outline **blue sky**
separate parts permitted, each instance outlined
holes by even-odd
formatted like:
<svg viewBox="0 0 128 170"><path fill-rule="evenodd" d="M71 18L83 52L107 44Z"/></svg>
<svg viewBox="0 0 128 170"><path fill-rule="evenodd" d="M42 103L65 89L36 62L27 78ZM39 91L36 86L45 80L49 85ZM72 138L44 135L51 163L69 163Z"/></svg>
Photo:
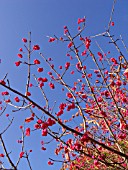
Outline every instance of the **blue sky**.
<svg viewBox="0 0 128 170"><path fill-rule="evenodd" d="M63 33L63 26L67 25L73 35L77 32L77 19L86 16L86 28L84 32L85 36L94 35L98 33L104 32L106 26L107 26L109 19L113 2L112 0L103 1L103 0L42 0L5 0L0 2L0 58L2 62L0 66L1 67L0 76L1 80L7 72L8 74L8 78L12 86L13 87L23 92L25 87L21 85L25 83L26 74L25 71L26 71L25 67L20 68L16 68L14 63L18 60L17 55L19 48L23 46L21 39L28 36L28 32L31 31L32 33L32 44L39 44L41 48L41 52L47 57L53 57L57 65L61 63L65 62L65 55L67 50L66 45L54 43L54 45L49 43L48 40L47 35L51 36L56 35L61 36ZM128 29L128 0L124 0L122 1L117 1L114 15L113 20L115 24L112 31L117 37L121 34L127 45L128 34L126 32ZM32 165L34 170L39 169L45 169L49 170L54 168L47 166L47 161L49 156L54 157L53 145L50 145L47 151L43 153L40 150L40 146L37 141L42 139L38 133L35 139L27 141L27 145L30 146L30 142L32 142L32 147L35 148L30 158L33 163ZM5 135L9 150L14 146L12 138L16 138L14 132L10 128L10 134ZM15 122L18 127L19 121L17 121L21 119L28 116L26 112L24 113L13 113L15 117ZM59 170L60 164L55 163L54 169ZM27 168L21 163L20 169L27 170ZM17 155L19 152L19 146L15 145ZM59 101L61 99L61 92L57 93ZM19 128L16 132L16 137L20 133ZM16 154L12 154L15 161L16 159ZM34 99L38 101L35 94ZM4 120L2 117L3 124L4 126ZM55 100L53 96L52 102ZM4 89L0 89L1 92ZM41 97L37 98L41 100ZM6 111L10 112L9 109Z"/></svg>

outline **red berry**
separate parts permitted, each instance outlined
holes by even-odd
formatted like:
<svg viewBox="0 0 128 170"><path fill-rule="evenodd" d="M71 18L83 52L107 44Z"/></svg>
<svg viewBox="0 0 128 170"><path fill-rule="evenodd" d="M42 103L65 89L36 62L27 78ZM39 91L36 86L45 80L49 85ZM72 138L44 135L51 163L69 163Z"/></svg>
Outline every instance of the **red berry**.
<svg viewBox="0 0 128 170"><path fill-rule="evenodd" d="M52 126L52 125L56 124L56 122L50 118L48 118L47 122L48 126Z"/></svg>
<svg viewBox="0 0 128 170"><path fill-rule="evenodd" d="M68 69L70 65L70 63L68 61L65 65L65 68Z"/></svg>
<svg viewBox="0 0 128 170"><path fill-rule="evenodd" d="M25 136L30 136L30 128L26 128L25 134L27 135Z"/></svg>
<svg viewBox="0 0 128 170"><path fill-rule="evenodd" d="M65 29L64 32L65 35L68 31L68 29Z"/></svg>
<svg viewBox="0 0 128 170"><path fill-rule="evenodd" d="M0 84L6 85L5 84L7 83L3 80L0 80Z"/></svg>
<svg viewBox="0 0 128 170"><path fill-rule="evenodd" d="M85 39L85 43L86 49L89 49L91 41L91 40L86 37Z"/></svg>
<svg viewBox="0 0 128 170"><path fill-rule="evenodd" d="M52 72L48 72L48 75L52 75Z"/></svg>
<svg viewBox="0 0 128 170"><path fill-rule="evenodd" d="M68 48L72 48L71 47L73 44L73 42L71 42L68 44Z"/></svg>
<svg viewBox="0 0 128 170"><path fill-rule="evenodd" d="M63 41L63 39L64 38L60 37L60 41Z"/></svg>
<svg viewBox="0 0 128 170"><path fill-rule="evenodd" d="M49 40L49 42L53 42L57 39L51 37Z"/></svg>
<svg viewBox="0 0 128 170"><path fill-rule="evenodd" d="M38 124L36 124L34 125L35 129L40 129L42 127Z"/></svg>
<svg viewBox="0 0 128 170"><path fill-rule="evenodd" d="M23 50L24 49L20 48L19 51L22 52Z"/></svg>
<svg viewBox="0 0 128 170"><path fill-rule="evenodd" d="M81 55L83 56L86 55L87 51L85 50L84 50Z"/></svg>
<svg viewBox="0 0 128 170"><path fill-rule="evenodd" d="M4 101L7 103L12 102L10 101L12 100L8 99Z"/></svg>
<svg viewBox="0 0 128 170"><path fill-rule="evenodd" d="M21 63L21 61L17 61L16 63L15 61L15 65L18 67Z"/></svg>
<svg viewBox="0 0 128 170"><path fill-rule="evenodd" d="M111 26L114 26L114 22L111 22Z"/></svg>
<svg viewBox="0 0 128 170"><path fill-rule="evenodd" d="M26 96L31 96L31 94L32 93L28 92L27 91Z"/></svg>
<svg viewBox="0 0 128 170"><path fill-rule="evenodd" d="M57 116L61 116L63 114L63 110L61 110L55 115Z"/></svg>
<svg viewBox="0 0 128 170"><path fill-rule="evenodd" d="M37 80L40 82L41 80L42 82L42 78L40 76Z"/></svg>
<svg viewBox="0 0 128 170"><path fill-rule="evenodd" d="M40 89L41 88L45 85L44 84L42 81L39 85Z"/></svg>
<svg viewBox="0 0 128 170"><path fill-rule="evenodd" d="M40 61L37 59L35 59L34 62L34 64L40 64Z"/></svg>
<svg viewBox="0 0 128 170"><path fill-rule="evenodd" d="M85 18L82 18L81 20L79 17L77 23L79 24L83 22L85 22Z"/></svg>
<svg viewBox="0 0 128 170"><path fill-rule="evenodd" d="M48 58L48 61L52 61L52 58Z"/></svg>
<svg viewBox="0 0 128 170"><path fill-rule="evenodd" d="M88 78L91 78L92 76L92 74L87 74Z"/></svg>
<svg viewBox="0 0 128 170"><path fill-rule="evenodd" d="M20 129L24 128L22 127L24 126L20 126Z"/></svg>
<svg viewBox="0 0 128 170"><path fill-rule="evenodd" d="M2 92L2 96L7 95L9 95L9 92L5 91L6 92Z"/></svg>
<svg viewBox="0 0 128 170"><path fill-rule="evenodd" d="M62 69L62 66L59 66L59 69Z"/></svg>
<svg viewBox="0 0 128 170"><path fill-rule="evenodd" d="M47 136L47 132L48 134L47 129L43 129L45 130L42 130L42 136Z"/></svg>
<svg viewBox="0 0 128 170"><path fill-rule="evenodd" d="M22 38L22 40L25 44L27 41L27 39L26 38Z"/></svg>
<svg viewBox="0 0 128 170"><path fill-rule="evenodd" d="M19 102L21 100L17 97L16 96L14 100L17 102Z"/></svg>
<svg viewBox="0 0 128 170"><path fill-rule="evenodd" d="M1 152L0 157L4 157L4 153L3 155Z"/></svg>
<svg viewBox="0 0 128 170"><path fill-rule="evenodd" d="M29 87L32 87L34 85L31 83L30 82Z"/></svg>
<svg viewBox="0 0 128 170"><path fill-rule="evenodd" d="M53 83L49 83L50 88L52 89L56 88L55 87Z"/></svg>
<svg viewBox="0 0 128 170"><path fill-rule="evenodd" d="M64 26L64 29L67 29L67 26Z"/></svg>
<svg viewBox="0 0 128 170"><path fill-rule="evenodd" d="M48 161L48 165L53 165L54 163L50 161Z"/></svg>
<svg viewBox="0 0 128 170"><path fill-rule="evenodd" d="M42 78L42 82L47 82L48 80L46 77L44 78Z"/></svg>
<svg viewBox="0 0 128 170"><path fill-rule="evenodd" d="M20 158L22 158L24 154L24 152L21 152L20 154Z"/></svg>
<svg viewBox="0 0 128 170"><path fill-rule="evenodd" d="M79 70L82 70L82 67L80 63L79 62L76 64L76 68Z"/></svg>
<svg viewBox="0 0 128 170"><path fill-rule="evenodd" d="M79 26L78 29L79 30L82 28Z"/></svg>
<svg viewBox="0 0 128 170"><path fill-rule="evenodd" d="M40 119L38 119L37 122L38 124L42 124L44 122Z"/></svg>
<svg viewBox="0 0 128 170"><path fill-rule="evenodd" d="M45 122L41 124L41 127L42 129L46 129L48 126L47 122Z"/></svg>
<svg viewBox="0 0 128 170"><path fill-rule="evenodd" d="M69 92L66 94L68 98L73 98L72 94Z"/></svg>
<svg viewBox="0 0 128 170"><path fill-rule="evenodd" d="M46 150L46 148L44 147L40 148L43 150Z"/></svg>
<svg viewBox="0 0 128 170"><path fill-rule="evenodd" d="M43 68L38 68L37 71L39 72L43 72Z"/></svg>
<svg viewBox="0 0 128 170"><path fill-rule="evenodd" d="M35 115L35 113L32 113L31 116L34 117Z"/></svg>
<svg viewBox="0 0 128 170"><path fill-rule="evenodd" d="M33 50L40 50L40 49L39 45L34 45L33 48Z"/></svg>

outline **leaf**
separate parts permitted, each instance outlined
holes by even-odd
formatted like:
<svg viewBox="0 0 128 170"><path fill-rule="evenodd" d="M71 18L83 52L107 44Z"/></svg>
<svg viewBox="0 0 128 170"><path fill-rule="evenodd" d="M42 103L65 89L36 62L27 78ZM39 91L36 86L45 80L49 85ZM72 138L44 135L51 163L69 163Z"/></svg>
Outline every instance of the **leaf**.
<svg viewBox="0 0 128 170"><path fill-rule="evenodd" d="M29 117L25 119L25 122L28 123L34 120L34 118L33 117Z"/></svg>
<svg viewBox="0 0 128 170"><path fill-rule="evenodd" d="M93 123L97 125L99 128L99 123L95 120L87 120L88 124Z"/></svg>

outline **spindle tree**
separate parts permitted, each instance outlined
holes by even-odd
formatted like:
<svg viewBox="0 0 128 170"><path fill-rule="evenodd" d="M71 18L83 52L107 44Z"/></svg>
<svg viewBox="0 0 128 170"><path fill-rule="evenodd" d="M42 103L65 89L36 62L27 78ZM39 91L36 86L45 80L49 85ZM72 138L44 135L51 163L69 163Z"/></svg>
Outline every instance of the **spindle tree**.
<svg viewBox="0 0 128 170"><path fill-rule="evenodd" d="M112 30L114 26L114 22L112 18L114 11L114 6L116 1L114 1L109 22L104 32L94 35L86 36L85 28L86 24L86 17L80 18L77 20L78 28L76 35L72 35L68 26L64 26L64 35L60 36L56 35L47 38L52 47L57 41L58 45L62 43L67 46L65 61L66 62L61 65L51 57L48 57L43 54L41 44L33 44L32 41L31 33L29 33L28 38L22 38L23 46L19 50L18 57L19 59L13 64L17 67L15 69L22 69L27 66L27 73L26 83L21 86L25 88L22 92L13 86L12 86L7 74L2 77L0 82L2 99L0 106L1 111L0 116L5 118L8 123L1 129L0 134L1 145L3 150L0 155L1 159L1 169L18 169L21 161L26 161L28 166L27 169L33 169L30 155L33 154L34 145L29 151L25 146L28 139L31 146L31 140L36 137L37 132L42 136L41 148L44 153L53 140L56 144L56 148L54 148L55 155L59 155L58 159L51 158L49 154L48 166L60 162L63 164L61 169L82 170L100 169L100 167L105 170L128 169L128 87L128 65L127 56L124 55L118 43L120 41L127 53L128 51L122 36L116 38L116 35L113 35ZM12 155L15 151L14 149L11 153L6 144L6 139L4 135L9 133L10 128L15 131L16 126L14 126L15 115L23 111L27 112L26 116L19 125L20 131L20 136L17 141L9 140L16 145L16 141L20 146L20 150L16 161L12 160ZM108 51L104 51L104 47L96 41L98 38L102 40ZM10 114L5 114L8 107L10 110ZM3 163L6 158L7 164ZM41 96L38 101L38 94ZM47 70L47 75L43 73Z"/></svg>

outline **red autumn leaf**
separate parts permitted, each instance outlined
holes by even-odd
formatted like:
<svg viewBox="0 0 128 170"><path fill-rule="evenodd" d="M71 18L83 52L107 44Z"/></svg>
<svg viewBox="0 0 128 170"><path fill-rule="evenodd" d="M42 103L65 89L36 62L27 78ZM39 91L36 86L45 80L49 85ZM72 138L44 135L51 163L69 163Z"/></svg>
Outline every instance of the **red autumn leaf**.
<svg viewBox="0 0 128 170"><path fill-rule="evenodd" d="M25 119L25 122L28 123L34 120L34 118L33 117L29 117Z"/></svg>

